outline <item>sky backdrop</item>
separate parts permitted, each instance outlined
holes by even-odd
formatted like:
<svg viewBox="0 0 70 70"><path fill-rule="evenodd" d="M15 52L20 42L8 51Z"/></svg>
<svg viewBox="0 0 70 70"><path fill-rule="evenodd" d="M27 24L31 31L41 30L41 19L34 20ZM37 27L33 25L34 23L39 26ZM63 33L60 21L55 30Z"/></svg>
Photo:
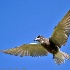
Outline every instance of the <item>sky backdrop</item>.
<svg viewBox="0 0 70 70"><path fill-rule="evenodd" d="M37 35L44 35L42 36L50 38L49 37L51 36L54 29L54 28L58 23L70 9L70 0L0 0L0 50L8 49L13 48L17 46L19 46L23 44L29 44L31 42L35 42L33 41ZM42 57L22 57L0 53L0 70L69 70L70 68L70 61L66 61L66 63L64 64L59 65L55 64L54 59L53 61L52 56L50 53L48 56ZM67 44L66 43L65 47L62 47L61 50L65 52L70 53L70 39L69 37Z"/></svg>

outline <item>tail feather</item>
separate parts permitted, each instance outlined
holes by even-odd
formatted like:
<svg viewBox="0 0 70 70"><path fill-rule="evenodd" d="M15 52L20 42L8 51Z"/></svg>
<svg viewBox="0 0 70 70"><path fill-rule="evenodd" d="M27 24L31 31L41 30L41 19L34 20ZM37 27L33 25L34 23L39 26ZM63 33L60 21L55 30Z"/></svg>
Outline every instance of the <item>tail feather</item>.
<svg viewBox="0 0 70 70"><path fill-rule="evenodd" d="M70 55L67 54L67 53L60 51L58 53L54 55L54 61L58 64L65 63L65 60L69 60L70 59Z"/></svg>
<svg viewBox="0 0 70 70"><path fill-rule="evenodd" d="M62 60L57 57L54 58L55 63L59 65L60 64L65 62L65 60Z"/></svg>
<svg viewBox="0 0 70 70"><path fill-rule="evenodd" d="M68 61L70 59L70 55L64 52L63 51L63 55Z"/></svg>

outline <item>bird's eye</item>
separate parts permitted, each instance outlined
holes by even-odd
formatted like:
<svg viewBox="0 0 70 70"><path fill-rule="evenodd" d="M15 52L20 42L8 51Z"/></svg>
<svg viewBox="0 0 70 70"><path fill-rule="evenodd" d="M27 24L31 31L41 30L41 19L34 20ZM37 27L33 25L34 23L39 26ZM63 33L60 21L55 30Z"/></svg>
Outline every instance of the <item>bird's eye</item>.
<svg viewBox="0 0 70 70"><path fill-rule="evenodd" d="M39 37L40 36L36 37L39 38Z"/></svg>
<svg viewBox="0 0 70 70"><path fill-rule="evenodd" d="M39 38L40 38L40 34L39 36L36 37Z"/></svg>

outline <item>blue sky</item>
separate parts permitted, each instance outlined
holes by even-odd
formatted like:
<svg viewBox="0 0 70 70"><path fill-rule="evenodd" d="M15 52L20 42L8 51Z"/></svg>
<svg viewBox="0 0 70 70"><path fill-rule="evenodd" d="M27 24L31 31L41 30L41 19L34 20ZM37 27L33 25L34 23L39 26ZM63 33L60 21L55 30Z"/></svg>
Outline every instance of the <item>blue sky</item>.
<svg viewBox="0 0 70 70"><path fill-rule="evenodd" d="M49 38L52 34L54 28L58 23L64 16L68 11L70 8L70 0L0 0L0 50L2 50L17 47L15 46L19 46L26 43L29 44L27 43L33 42L33 41L36 36L40 34L44 36L44 37L48 37ZM2 53L0 53L0 70L6 69L8 70L12 69L10 70L16 70L16 67L19 70L67 70L65 69L69 70L70 68L70 61L66 61L66 63L65 64L57 65L55 64L51 54L45 57L22 57L10 55ZM69 37L68 43L67 41L66 47L62 47L61 50L65 52L70 53L70 42L69 44L70 39Z"/></svg>

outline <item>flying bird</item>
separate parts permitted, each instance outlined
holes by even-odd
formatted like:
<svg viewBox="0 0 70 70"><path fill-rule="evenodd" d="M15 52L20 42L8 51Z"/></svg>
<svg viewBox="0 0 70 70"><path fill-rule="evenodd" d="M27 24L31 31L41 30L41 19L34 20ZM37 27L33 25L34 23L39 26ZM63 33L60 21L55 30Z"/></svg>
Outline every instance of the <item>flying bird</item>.
<svg viewBox="0 0 70 70"><path fill-rule="evenodd" d="M31 57L40 56L47 56L50 52L53 56L53 58L56 64L57 63L58 64L65 63L66 58L68 61L70 59L70 55L66 53L61 51L60 49L63 45L64 47L66 43L70 34L70 9L65 16L63 18L58 24L59 25L55 26L54 30L50 38L45 38L44 36L40 35L37 36L34 41L38 41L40 43L35 44L37 43L24 44L21 46L10 49L4 50L0 50L0 52L4 52L4 53L13 55L17 56L20 55L21 57L24 56L33 56Z"/></svg>

